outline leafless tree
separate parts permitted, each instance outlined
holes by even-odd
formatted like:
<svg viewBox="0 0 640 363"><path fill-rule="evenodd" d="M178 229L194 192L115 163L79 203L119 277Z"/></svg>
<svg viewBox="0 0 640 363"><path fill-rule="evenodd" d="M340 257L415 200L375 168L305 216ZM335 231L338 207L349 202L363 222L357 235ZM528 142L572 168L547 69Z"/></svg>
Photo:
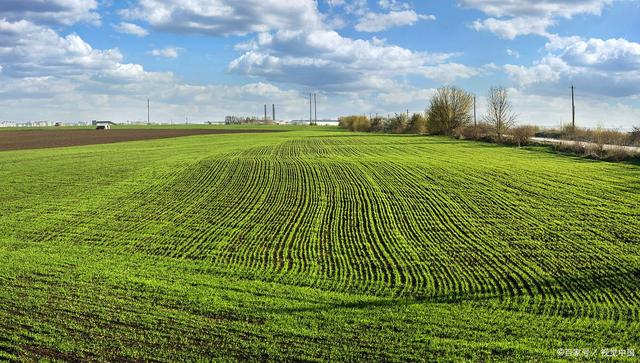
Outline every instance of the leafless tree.
<svg viewBox="0 0 640 363"><path fill-rule="evenodd" d="M503 136L511 127L515 125L518 116L512 111L512 105L509 99L507 90L503 87L491 87L488 93L487 100L487 112L484 118L485 122L491 125L499 140L501 140Z"/></svg>

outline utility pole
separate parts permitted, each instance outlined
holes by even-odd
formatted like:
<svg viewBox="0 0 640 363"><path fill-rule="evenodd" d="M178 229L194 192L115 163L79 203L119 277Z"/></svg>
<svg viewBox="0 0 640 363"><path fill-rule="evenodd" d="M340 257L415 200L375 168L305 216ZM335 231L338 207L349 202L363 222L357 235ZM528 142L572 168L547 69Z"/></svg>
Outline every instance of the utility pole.
<svg viewBox="0 0 640 363"><path fill-rule="evenodd" d="M272 116L274 122L276 119L276 115L275 104L272 104Z"/></svg>
<svg viewBox="0 0 640 363"><path fill-rule="evenodd" d="M316 93L314 93L314 124L318 125L317 124L317 102Z"/></svg>
<svg viewBox="0 0 640 363"><path fill-rule="evenodd" d="M310 125L311 125L313 121L312 108L313 105L312 100L312 95L310 92L309 97L309 109Z"/></svg>
<svg viewBox="0 0 640 363"><path fill-rule="evenodd" d="M575 103L574 92L575 88L573 84L572 84L570 88L571 88L572 98L572 127L575 131Z"/></svg>
<svg viewBox="0 0 640 363"><path fill-rule="evenodd" d="M473 111L474 125L473 136L474 134L474 139L477 138L477 122L476 103L476 97L474 94L473 101Z"/></svg>
<svg viewBox="0 0 640 363"><path fill-rule="evenodd" d="M474 96L473 100L474 116L474 128L477 127L477 122L476 105L476 96Z"/></svg>
<svg viewBox="0 0 640 363"><path fill-rule="evenodd" d="M264 107L264 120L266 123L267 119L267 104L265 104Z"/></svg>
<svg viewBox="0 0 640 363"><path fill-rule="evenodd" d="M150 100L148 97L147 101L147 105L148 117L147 124L150 125Z"/></svg>

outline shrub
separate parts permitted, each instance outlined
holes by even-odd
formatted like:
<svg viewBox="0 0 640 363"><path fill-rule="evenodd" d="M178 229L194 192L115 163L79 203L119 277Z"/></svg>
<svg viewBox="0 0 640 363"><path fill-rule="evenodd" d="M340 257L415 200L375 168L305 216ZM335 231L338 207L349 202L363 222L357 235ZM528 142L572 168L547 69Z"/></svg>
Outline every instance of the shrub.
<svg viewBox="0 0 640 363"><path fill-rule="evenodd" d="M427 111L427 127L429 131L435 134L439 134L452 135L457 128L467 125L470 122L473 105L473 96L464 90L452 86L440 87L431 99L429 108Z"/></svg>
<svg viewBox="0 0 640 363"><path fill-rule="evenodd" d="M631 160L640 156L637 152L632 151L630 148L622 146L615 146L605 147L604 144L600 144L589 142L561 142L552 146L553 150L560 152L573 154L597 160L602 160L614 162L629 160Z"/></svg>
<svg viewBox="0 0 640 363"><path fill-rule="evenodd" d="M549 138L556 139L561 139L563 138L563 134L561 129L551 128L552 129L539 130L535 133L535 137Z"/></svg>
<svg viewBox="0 0 640 363"><path fill-rule="evenodd" d="M453 135L454 136L459 139L474 139L476 138L476 134L474 126L466 125L464 125L459 127L454 130Z"/></svg>
<svg viewBox="0 0 640 363"><path fill-rule="evenodd" d="M419 113L414 113L409 120L407 127L407 132L421 134L425 133L427 130L427 121L424 115Z"/></svg>
<svg viewBox="0 0 640 363"><path fill-rule="evenodd" d="M614 162L618 162L630 159L637 156L636 153L632 152L627 148L622 146L611 147L606 149L604 153L603 159L609 161Z"/></svg>
<svg viewBox="0 0 640 363"><path fill-rule="evenodd" d="M385 131L391 133L402 133L406 130L409 120L407 114L401 113L403 114L397 114L394 116L389 118L385 124Z"/></svg>
<svg viewBox="0 0 640 363"><path fill-rule="evenodd" d="M339 120L339 125L342 127L351 131L369 131L370 127L370 123L368 118L365 116L361 116L356 115L352 116L341 117Z"/></svg>
<svg viewBox="0 0 640 363"><path fill-rule="evenodd" d="M528 125L524 125L512 128L511 127L510 134L512 138L511 140L519 146L530 144L531 138L535 136L536 132L536 127Z"/></svg>
<svg viewBox="0 0 640 363"><path fill-rule="evenodd" d="M561 138L569 140L572 140L584 142L590 142L600 144L619 145L624 146L633 144L633 138L631 134L615 130L611 130L600 127L593 129L574 127L568 125L563 128L561 132Z"/></svg>
<svg viewBox="0 0 640 363"><path fill-rule="evenodd" d="M385 127L385 123L383 118L378 116L374 117L370 120L370 126L369 131L374 132L383 132Z"/></svg>
<svg viewBox="0 0 640 363"><path fill-rule="evenodd" d="M636 146L640 146L640 126L634 126L632 130L629 134L630 142L631 145Z"/></svg>
<svg viewBox="0 0 640 363"><path fill-rule="evenodd" d="M460 139L469 139L480 140L489 142L493 142L494 138L492 136L493 132L491 126L483 122L474 125L465 125L458 128L454 131L454 136Z"/></svg>

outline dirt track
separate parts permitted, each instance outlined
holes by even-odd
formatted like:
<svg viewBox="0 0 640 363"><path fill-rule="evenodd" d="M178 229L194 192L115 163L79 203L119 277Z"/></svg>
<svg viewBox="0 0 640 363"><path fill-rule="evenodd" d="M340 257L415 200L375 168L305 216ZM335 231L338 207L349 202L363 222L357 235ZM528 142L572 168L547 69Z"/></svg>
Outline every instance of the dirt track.
<svg viewBox="0 0 640 363"><path fill-rule="evenodd" d="M61 147L111 143L130 141L169 138L195 135L218 134L254 133L275 132L279 130L248 130L231 129L227 130L217 129L133 129L111 130L34 130L0 131L0 151L26 149L52 148Z"/></svg>

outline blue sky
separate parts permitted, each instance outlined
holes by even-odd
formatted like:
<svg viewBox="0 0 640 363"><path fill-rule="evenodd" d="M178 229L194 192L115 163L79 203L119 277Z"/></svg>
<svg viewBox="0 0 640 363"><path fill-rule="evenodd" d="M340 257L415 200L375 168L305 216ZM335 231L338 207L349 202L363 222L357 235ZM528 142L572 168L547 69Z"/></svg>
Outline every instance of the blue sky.
<svg viewBox="0 0 640 363"><path fill-rule="evenodd" d="M409 1L397 0L136 0L3 0L0 4L0 120L145 120L147 98L151 98L153 121L181 121L188 117L193 122L223 119L225 115L261 115L264 103L276 103L280 117L291 119L308 117L307 93L318 92L318 116L331 118L352 113L366 114L424 110L435 88L445 84L457 85L477 95L481 114L487 88L497 84L508 88L521 123L555 126L570 119L570 84L576 84L578 123L589 127L627 128L640 123L640 0L578 0L522 2L510 0Z"/></svg>

